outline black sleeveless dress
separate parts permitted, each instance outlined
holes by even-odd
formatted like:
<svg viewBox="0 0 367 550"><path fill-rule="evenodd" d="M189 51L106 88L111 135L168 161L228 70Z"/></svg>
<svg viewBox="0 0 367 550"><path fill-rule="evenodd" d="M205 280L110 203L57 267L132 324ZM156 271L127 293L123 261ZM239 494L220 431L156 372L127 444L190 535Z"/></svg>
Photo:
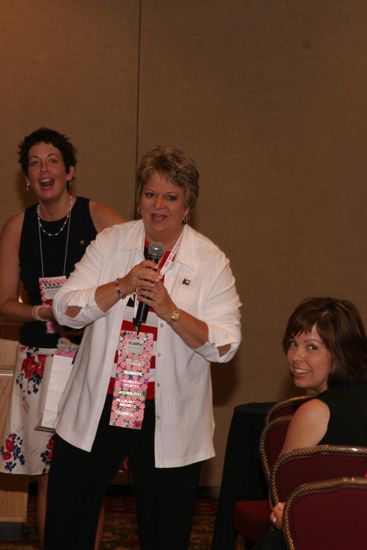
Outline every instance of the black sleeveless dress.
<svg viewBox="0 0 367 550"><path fill-rule="evenodd" d="M0 472L33 475L44 474L48 472L52 455L53 439L50 433L35 430L42 413L39 399L46 357L54 353L59 337L57 333L47 334L45 322L26 322L21 328L17 362L15 368L11 401L5 426L2 446L0 450ZM39 230L37 217L36 204L25 211L20 241L19 255L20 277L29 303L34 305L42 303L39 286L39 277L69 275L77 261L81 259L90 241L94 239L97 233L89 212L89 199L77 197L69 217L61 231L66 218L52 222L41 221L43 227L49 234L61 233L51 237Z"/></svg>
<svg viewBox="0 0 367 550"><path fill-rule="evenodd" d="M20 269L20 278L28 297L28 303L35 305L41 303L41 299L38 278L42 276L53 276L64 275L68 277L75 265L82 257L88 244L95 238L97 233L89 212L89 199L78 197L71 211L68 244L66 251L66 245L68 233L68 222L60 234L54 237L50 237L40 231L40 239L37 220L36 204L26 210L21 234L19 255ZM20 333L20 343L32 347L55 348L59 337L59 334L46 334L45 322L30 322L24 324ZM60 230L66 218L61 220L50 222L42 221L42 225L46 231L53 234ZM40 244L42 248L42 256L41 258Z"/></svg>

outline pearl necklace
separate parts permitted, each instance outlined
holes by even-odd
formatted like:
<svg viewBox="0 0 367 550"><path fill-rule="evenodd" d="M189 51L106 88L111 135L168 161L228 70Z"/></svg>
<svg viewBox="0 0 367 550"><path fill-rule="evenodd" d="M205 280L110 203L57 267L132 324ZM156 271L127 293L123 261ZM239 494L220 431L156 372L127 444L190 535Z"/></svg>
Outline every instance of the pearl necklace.
<svg viewBox="0 0 367 550"><path fill-rule="evenodd" d="M70 205L65 219L62 226L61 227L56 233L51 233L49 232L43 227L40 216L40 206L38 203L37 208L37 215L38 223L39 227L43 233L49 237L55 237L62 233L64 230L70 218L71 211L73 203L73 198L74 197L70 196Z"/></svg>

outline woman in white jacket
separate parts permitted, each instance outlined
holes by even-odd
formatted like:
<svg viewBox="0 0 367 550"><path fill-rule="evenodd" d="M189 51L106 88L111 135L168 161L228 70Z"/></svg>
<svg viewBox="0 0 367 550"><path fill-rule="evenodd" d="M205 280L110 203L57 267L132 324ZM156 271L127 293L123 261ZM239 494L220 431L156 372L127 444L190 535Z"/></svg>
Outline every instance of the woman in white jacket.
<svg viewBox="0 0 367 550"><path fill-rule="evenodd" d="M202 461L214 456L212 394L209 362L228 362L234 355L241 341L239 299L227 258L212 242L187 225L189 213L196 204L199 190L197 169L191 159L178 149L157 147L144 156L139 166L137 194L141 220L119 225L103 232L89 247L73 273L54 299L54 313L60 324L78 328L86 327L70 380L63 395L50 475L45 550L71 549L82 550L92 549L99 508L104 494L126 455L132 472L136 501L141 549L184 550L188 548L196 486ZM139 318L138 303L146 304L147 315Z"/></svg>

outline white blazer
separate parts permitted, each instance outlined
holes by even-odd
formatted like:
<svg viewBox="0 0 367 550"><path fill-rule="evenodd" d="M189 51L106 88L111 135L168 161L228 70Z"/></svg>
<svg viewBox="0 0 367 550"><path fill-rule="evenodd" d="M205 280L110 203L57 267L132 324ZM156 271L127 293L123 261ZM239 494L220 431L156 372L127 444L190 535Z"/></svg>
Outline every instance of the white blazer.
<svg viewBox="0 0 367 550"><path fill-rule="evenodd" d="M164 320L158 319L155 382L156 427L155 432L155 467L177 467L214 457L213 437L214 425L210 371L210 362L227 362L233 357L241 341L240 312L240 300L235 288L235 282L226 257L210 240L186 225L183 230L183 237L174 261L165 275L164 284L177 307L206 322L209 330L208 343L197 349L190 349ZM60 324L76 328L86 327L71 376L61 400L59 418L56 429L60 436L74 446L90 452L106 397L110 377L114 375L113 364L122 320L128 298L119 301L105 313L95 303L96 288L128 273L133 266L143 260L144 228L142 221L134 221L112 227L101 232L88 247L85 254L54 299L53 305L55 317ZM70 318L64 313L71 304L83 308L75 318ZM230 344L229 353L219 357L217 347Z"/></svg>

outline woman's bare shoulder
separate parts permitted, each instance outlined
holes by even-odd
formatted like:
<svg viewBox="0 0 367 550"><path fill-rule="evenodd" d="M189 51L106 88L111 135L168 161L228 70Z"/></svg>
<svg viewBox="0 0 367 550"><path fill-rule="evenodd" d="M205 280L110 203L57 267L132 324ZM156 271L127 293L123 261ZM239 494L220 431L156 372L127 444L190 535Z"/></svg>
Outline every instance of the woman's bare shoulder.
<svg viewBox="0 0 367 550"><path fill-rule="evenodd" d="M330 416L330 411L328 406L316 397L304 403L296 410L291 419L287 432L282 452L283 453L296 448L307 447L317 445L326 433Z"/></svg>
<svg viewBox="0 0 367 550"><path fill-rule="evenodd" d="M99 232L108 227L118 224L123 223L125 220L120 213L108 205L104 203L92 200L90 200L89 204L90 212L93 222L98 232Z"/></svg>
<svg viewBox="0 0 367 550"><path fill-rule="evenodd" d="M5 222L1 231L1 236L8 238L15 237L19 237L20 235L24 219L24 211L21 211L10 217L6 222Z"/></svg>
<svg viewBox="0 0 367 550"><path fill-rule="evenodd" d="M293 417L297 420L301 420L303 419L307 421L318 420L320 414L322 415L329 412L329 408L326 403L319 399L316 395L315 397L301 404L295 412Z"/></svg>

